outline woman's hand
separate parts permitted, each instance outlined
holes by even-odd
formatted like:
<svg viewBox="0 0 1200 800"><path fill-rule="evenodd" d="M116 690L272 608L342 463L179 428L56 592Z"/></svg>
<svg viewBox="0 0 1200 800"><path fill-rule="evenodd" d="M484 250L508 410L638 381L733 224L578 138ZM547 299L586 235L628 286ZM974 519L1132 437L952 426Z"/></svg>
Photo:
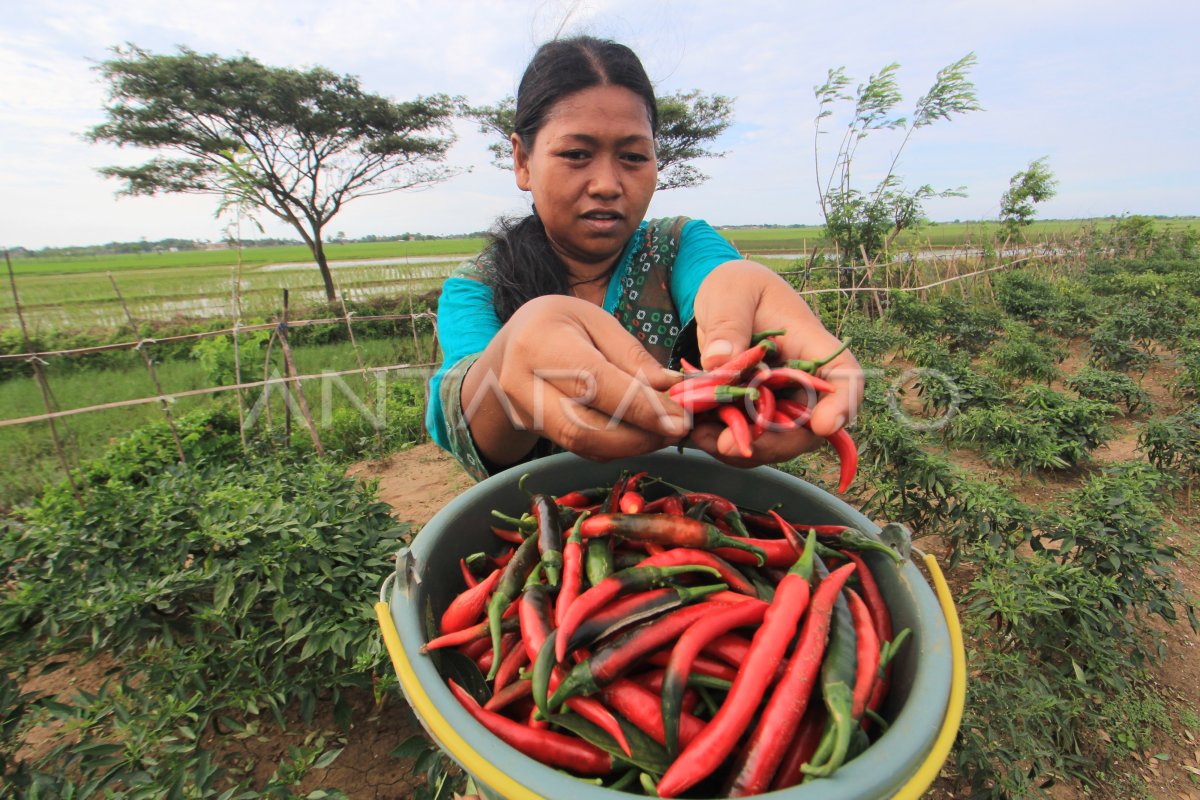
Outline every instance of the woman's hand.
<svg viewBox="0 0 1200 800"><path fill-rule="evenodd" d="M828 332L793 288L772 270L752 261L734 261L721 265L703 281L694 304L703 369L716 369L733 355L747 348L754 331L786 328L786 334L775 339L783 359L821 359L834 352L841 343ZM816 373L836 386L837 391L819 396L808 427L793 431L767 431L754 442L750 460L740 456L732 435L719 423L701 423L691 434L691 442L722 461L741 466L781 462L822 445L824 439L853 420L862 401L864 375L856 359L846 350Z"/></svg>
<svg viewBox="0 0 1200 800"><path fill-rule="evenodd" d="M537 298L523 305L509 320L466 374L461 398L476 446L485 457L500 465L519 462L543 435L566 449L593 460L606 460L654 451L681 439L687 431L687 413L661 393L681 378L677 373L664 369L614 317L600 307L580 299L556 295Z"/></svg>

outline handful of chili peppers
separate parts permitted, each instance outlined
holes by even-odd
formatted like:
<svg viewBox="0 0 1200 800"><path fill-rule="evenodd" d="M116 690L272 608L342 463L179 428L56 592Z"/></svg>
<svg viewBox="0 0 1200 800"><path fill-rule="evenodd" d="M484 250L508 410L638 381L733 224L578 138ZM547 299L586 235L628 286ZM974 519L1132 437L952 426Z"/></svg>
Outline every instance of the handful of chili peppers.
<svg viewBox="0 0 1200 800"><path fill-rule="evenodd" d="M869 746L871 729L887 727L878 712L887 695L891 660L909 631L894 635L888 608L862 551L874 550L900 562L893 549L847 526L790 522L774 511L755 512L714 493L688 490L643 473L621 475L612 486L581 489L558 497L527 491L530 509L519 518L492 511L500 524L491 529L503 544L497 555L477 553L459 562L466 587L440 615L439 634L421 649L452 653L460 666L449 688L477 721L514 748L548 765L623 791L636 786L653 795L675 798L695 788L706 796L748 796L828 776Z"/></svg>
<svg viewBox="0 0 1200 800"><path fill-rule="evenodd" d="M714 417L730 430L741 456L747 459L753 457L753 443L766 431L784 431L808 426L818 393L835 392L834 385L816 375L816 370L828 363L846 349L850 340L845 341L831 354L819 360L780 360L774 339L786 332L779 329L755 333L749 348L731 358L717 369L706 372L684 361L685 378L668 391L669 396L698 419ZM844 493L856 476L858 459L857 447L844 428L828 438L840 460L839 493Z"/></svg>

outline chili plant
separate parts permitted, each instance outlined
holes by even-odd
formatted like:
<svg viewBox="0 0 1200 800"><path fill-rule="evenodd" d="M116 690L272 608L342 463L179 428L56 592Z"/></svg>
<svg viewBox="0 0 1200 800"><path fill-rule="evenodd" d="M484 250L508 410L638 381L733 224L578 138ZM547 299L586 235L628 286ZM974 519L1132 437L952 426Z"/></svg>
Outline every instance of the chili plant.
<svg viewBox="0 0 1200 800"><path fill-rule="evenodd" d="M1066 379L1066 386L1085 398L1102 401L1115 405L1124 405L1128 413L1132 413L1140 408L1148 412L1151 407L1149 396L1141 386L1126 374L1094 368L1089 366L1081 369Z"/></svg>

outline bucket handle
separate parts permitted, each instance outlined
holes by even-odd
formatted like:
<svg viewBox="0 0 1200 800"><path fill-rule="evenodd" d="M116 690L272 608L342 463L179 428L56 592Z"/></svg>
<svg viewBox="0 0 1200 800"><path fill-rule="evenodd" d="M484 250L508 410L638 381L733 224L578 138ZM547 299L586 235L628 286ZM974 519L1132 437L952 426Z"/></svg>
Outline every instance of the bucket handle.
<svg viewBox="0 0 1200 800"><path fill-rule="evenodd" d="M966 664L963 638L960 622L949 587L935 557L930 554L925 554L913 548L922 557L933 582L938 599L947 623L951 647L952 669L949 702L941 728L927 757L909 780L892 796L891 800L919 800L937 777L949 754L960 727L966 698Z"/></svg>

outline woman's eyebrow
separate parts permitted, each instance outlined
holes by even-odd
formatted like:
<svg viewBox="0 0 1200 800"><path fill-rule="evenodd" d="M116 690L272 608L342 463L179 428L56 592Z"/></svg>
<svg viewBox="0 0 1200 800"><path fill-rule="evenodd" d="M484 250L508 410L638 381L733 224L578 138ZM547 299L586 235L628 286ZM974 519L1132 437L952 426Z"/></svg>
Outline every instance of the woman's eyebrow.
<svg viewBox="0 0 1200 800"><path fill-rule="evenodd" d="M561 135L563 139L573 140L593 146L599 146L602 142L598 137L585 133L569 133ZM634 134L628 136L622 137L615 142L619 146L642 143L653 143L653 138L642 134Z"/></svg>

